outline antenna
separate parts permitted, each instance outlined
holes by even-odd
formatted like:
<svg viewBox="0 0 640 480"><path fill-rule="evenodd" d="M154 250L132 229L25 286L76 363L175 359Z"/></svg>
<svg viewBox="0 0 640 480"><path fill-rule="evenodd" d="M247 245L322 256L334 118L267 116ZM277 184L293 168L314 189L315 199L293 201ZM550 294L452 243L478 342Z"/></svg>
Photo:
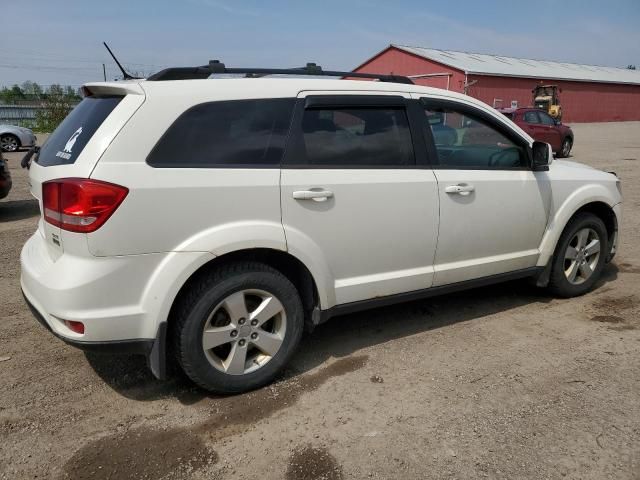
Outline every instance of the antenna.
<svg viewBox="0 0 640 480"><path fill-rule="evenodd" d="M125 80L140 79L140 77L135 77L127 73L109 47L106 43L107 42L103 42L104 45L115 62L121 71L123 75L123 79Z"/></svg>

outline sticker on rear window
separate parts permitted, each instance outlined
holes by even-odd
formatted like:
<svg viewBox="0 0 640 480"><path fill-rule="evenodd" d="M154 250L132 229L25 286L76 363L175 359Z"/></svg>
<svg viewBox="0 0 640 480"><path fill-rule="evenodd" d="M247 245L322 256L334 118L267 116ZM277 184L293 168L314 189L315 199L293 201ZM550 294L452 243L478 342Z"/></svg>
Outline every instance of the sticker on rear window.
<svg viewBox="0 0 640 480"><path fill-rule="evenodd" d="M70 159L71 157L73 147L76 142L77 138L79 137L82 132L82 126L75 131L66 143L63 149L63 151L59 151L56 153L56 157L62 158L66 160Z"/></svg>

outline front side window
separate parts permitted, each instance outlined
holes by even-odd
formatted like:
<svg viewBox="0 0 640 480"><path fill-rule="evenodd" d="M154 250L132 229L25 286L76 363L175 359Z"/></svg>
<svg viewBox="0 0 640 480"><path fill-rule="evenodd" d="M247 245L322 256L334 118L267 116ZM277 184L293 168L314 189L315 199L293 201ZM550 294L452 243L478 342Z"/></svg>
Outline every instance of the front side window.
<svg viewBox="0 0 640 480"><path fill-rule="evenodd" d="M412 142L407 116L404 107L359 107L337 108L321 107L306 109L303 114L300 138L297 139L296 162L317 166L346 167L359 167L410 166L415 164Z"/></svg>
<svg viewBox="0 0 640 480"><path fill-rule="evenodd" d="M172 124L148 156L147 163L155 167L233 167L242 166L263 167L279 165L284 149L286 137L295 100L284 98L211 102L198 105L186 111Z"/></svg>
<svg viewBox="0 0 640 480"><path fill-rule="evenodd" d="M525 150L484 119L469 114L462 110L458 111L454 108L432 108L426 107L425 112L426 124L431 131L438 157L438 163L441 168L486 169L505 169L526 167L528 162Z"/></svg>
<svg viewBox="0 0 640 480"><path fill-rule="evenodd" d="M543 112L538 112L539 117L542 124L549 126L554 126L555 122L552 117L551 117L547 114Z"/></svg>

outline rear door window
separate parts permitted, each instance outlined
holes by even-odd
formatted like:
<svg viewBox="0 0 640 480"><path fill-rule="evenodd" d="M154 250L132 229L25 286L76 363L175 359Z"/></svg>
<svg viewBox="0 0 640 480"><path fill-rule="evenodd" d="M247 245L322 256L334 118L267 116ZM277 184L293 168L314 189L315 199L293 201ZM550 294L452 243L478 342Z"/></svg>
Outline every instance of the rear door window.
<svg viewBox="0 0 640 480"><path fill-rule="evenodd" d="M70 113L51 135L42 147L37 159L37 163L42 166L51 166L73 164L96 131L123 98L123 96L91 96L83 99Z"/></svg>
<svg viewBox="0 0 640 480"><path fill-rule="evenodd" d="M534 111L529 111L525 112L524 117L523 117L525 122L531 124L538 124L540 123L538 115L538 113Z"/></svg>
<svg viewBox="0 0 640 480"><path fill-rule="evenodd" d="M377 108L366 107L346 108L329 107L308 109L304 111L300 135L297 139L295 162L317 167L348 168L408 167L415 165L415 159L409 125L405 109L393 107Z"/></svg>
<svg viewBox="0 0 640 480"><path fill-rule="evenodd" d="M150 166L167 168L260 167L278 166L282 156L295 100L290 98L265 99L210 102L194 106L182 114L169 128L150 153L146 161Z"/></svg>

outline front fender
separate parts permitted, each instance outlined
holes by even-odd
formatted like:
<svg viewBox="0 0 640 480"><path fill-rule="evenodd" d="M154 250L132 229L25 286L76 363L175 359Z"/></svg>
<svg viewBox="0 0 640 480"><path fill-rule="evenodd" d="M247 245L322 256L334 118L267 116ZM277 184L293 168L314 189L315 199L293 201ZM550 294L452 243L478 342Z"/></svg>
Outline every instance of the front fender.
<svg viewBox="0 0 640 480"><path fill-rule="evenodd" d="M551 214L547 228L543 237L539 249L540 255L536 266L546 266L549 261L552 257L560 237L567 224L574 214L581 208L590 203L600 202L605 204L612 208L619 202L612 198L611 192L603 185L597 184L590 184L579 188L570 194L559 206L555 205L556 197L552 197Z"/></svg>

